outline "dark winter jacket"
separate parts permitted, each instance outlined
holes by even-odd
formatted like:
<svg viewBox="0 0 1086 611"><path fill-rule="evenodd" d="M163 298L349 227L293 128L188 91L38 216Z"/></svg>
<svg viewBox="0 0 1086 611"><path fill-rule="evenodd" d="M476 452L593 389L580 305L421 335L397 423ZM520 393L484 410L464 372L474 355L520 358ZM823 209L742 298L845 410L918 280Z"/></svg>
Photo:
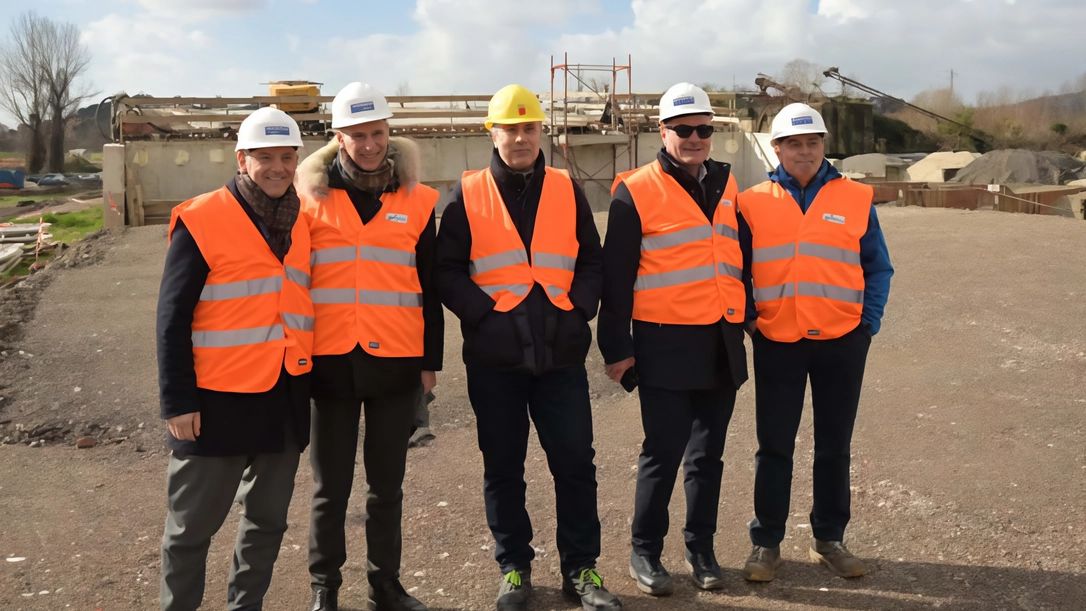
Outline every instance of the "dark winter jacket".
<svg viewBox="0 0 1086 611"><path fill-rule="evenodd" d="M712 389L723 385L738 388L748 377L742 325L730 323L723 318L717 323L706 325L674 325L632 320L634 297L633 289L640 263L642 232L641 220L630 193L624 183L616 189L610 208L604 251L604 284L598 331L598 344L606 363L615 363L635 356L636 369L641 385L676 390ZM730 173L730 164L706 160L704 176L700 182L679 167L665 151L661 150L657 157L665 173L673 177L700 207L711 222L717 204L723 195Z"/></svg>
<svg viewBox="0 0 1086 611"><path fill-rule="evenodd" d="M470 278L469 267L472 237L466 214L461 184L457 183L442 217L437 249L436 283L442 303L460 318L464 340L462 357L467 365L539 374L558 368L584 365L592 337L588 322L597 314L602 282L602 252L591 209L581 188L574 182L573 188L576 204L576 235L579 246L572 284L568 295L574 307L572 311L563 311L552 304L541 285L535 283L525 299L513 310L505 313L494 311L495 302ZM545 172L545 160L541 151L531 173L519 173L507 168L495 149L490 168L510 216L526 249L530 250Z"/></svg>
<svg viewBox="0 0 1086 611"><path fill-rule="evenodd" d="M313 397L319 399L366 398L399 394L409 390L420 383L422 371L441 371L443 362L444 314L433 283L434 256L436 240L436 216L432 214L416 245L416 266L423 297L424 339L424 355L420 357L396 358L372 356L357 344L348 354L314 356L312 389ZM321 198L327 197L328 189L344 189L364 225L370 222L381 209L380 193L358 190L347 183L340 169L337 144L334 140L299 165L297 182L302 193ZM385 192L394 192L402 186L413 186L419 182L420 166L417 145L405 138L390 138L389 145L395 150L396 160L394 180L386 187Z"/></svg>
<svg viewBox="0 0 1086 611"><path fill-rule="evenodd" d="M283 369L273 389L259 393L241 393L221 392L198 388L194 363L192 336L194 313L210 269L195 240L179 219L171 235L159 294L156 329L160 393L160 415L164 419L195 412L200 412L201 432L195 441L181 441L167 433L169 447L177 456L227 456L282 452L288 435L292 435L299 449L305 449L309 440L310 417L309 413L310 375L292 376ZM268 232L262 221L240 195L232 178L227 187L251 220L267 239Z"/></svg>

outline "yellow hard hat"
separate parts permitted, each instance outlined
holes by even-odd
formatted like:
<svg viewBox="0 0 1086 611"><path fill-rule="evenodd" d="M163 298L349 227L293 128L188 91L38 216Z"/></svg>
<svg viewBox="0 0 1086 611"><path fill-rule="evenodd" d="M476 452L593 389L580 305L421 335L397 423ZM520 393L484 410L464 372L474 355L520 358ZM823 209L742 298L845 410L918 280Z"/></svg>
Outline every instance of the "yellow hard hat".
<svg viewBox="0 0 1086 611"><path fill-rule="evenodd" d="M511 124L546 121L546 117L537 96L526 88L519 85L509 85L499 90L488 103L488 113L485 123L486 129L491 129L494 124Z"/></svg>

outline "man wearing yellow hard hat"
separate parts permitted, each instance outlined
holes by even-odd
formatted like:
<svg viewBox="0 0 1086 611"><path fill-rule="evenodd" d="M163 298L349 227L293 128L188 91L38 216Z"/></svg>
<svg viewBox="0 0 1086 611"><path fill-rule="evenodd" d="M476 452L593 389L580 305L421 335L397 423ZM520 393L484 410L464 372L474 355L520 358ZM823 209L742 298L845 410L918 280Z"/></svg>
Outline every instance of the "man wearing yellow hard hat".
<svg viewBox="0 0 1086 611"><path fill-rule="evenodd" d="M547 167L540 143L545 116L536 95L517 84L499 90L490 101L486 123L495 147L490 166L485 170L467 172L455 187L442 219L437 248L436 282L443 304L461 319L469 398L477 418L479 446L484 459L484 495L488 524L496 541L495 555L502 573L497 602L498 611L526 610L531 593L532 527L525 505L524 469L530 421L534 423L555 483L558 547L565 594L579 600L585 610L620 610L621 602L606 590L595 567L600 548L591 410L585 360L593 336L587 322L596 315L602 287L601 245L588 201L566 172Z"/></svg>

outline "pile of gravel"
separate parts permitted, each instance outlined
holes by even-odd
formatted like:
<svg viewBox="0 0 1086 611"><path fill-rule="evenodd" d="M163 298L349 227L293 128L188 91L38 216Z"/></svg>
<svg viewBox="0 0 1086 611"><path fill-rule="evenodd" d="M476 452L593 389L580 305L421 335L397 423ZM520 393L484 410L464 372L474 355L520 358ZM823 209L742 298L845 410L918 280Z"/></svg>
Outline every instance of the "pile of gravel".
<svg viewBox="0 0 1086 611"><path fill-rule="evenodd" d="M1025 183L1059 185L1074 180L1086 178L1086 163L1071 156L1051 151L1037 152L1014 149L1007 149L986 153L961 170L955 177L947 182L967 184L1004 184Z"/></svg>

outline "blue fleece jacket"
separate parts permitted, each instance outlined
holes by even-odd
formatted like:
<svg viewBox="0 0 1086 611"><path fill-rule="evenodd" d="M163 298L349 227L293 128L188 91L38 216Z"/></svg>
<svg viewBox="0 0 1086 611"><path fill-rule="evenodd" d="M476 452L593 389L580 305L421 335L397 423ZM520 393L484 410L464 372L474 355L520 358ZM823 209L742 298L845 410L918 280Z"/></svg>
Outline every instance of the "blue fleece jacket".
<svg viewBox="0 0 1086 611"><path fill-rule="evenodd" d="M861 322L868 325L873 335L878 333L889 293L891 280L894 270L891 264L885 240L877 216L875 206L872 206L867 230L860 240L860 254L865 283L863 308ZM844 180L843 176L825 159L817 174L806 187L801 187L796 179L789 175L781 165L768 175L769 179L783 186L793 197L805 214L823 185L832 180ZM750 267L752 256L752 232L740 214L738 219L740 241L744 263L744 282L746 286L748 322L757 319Z"/></svg>

